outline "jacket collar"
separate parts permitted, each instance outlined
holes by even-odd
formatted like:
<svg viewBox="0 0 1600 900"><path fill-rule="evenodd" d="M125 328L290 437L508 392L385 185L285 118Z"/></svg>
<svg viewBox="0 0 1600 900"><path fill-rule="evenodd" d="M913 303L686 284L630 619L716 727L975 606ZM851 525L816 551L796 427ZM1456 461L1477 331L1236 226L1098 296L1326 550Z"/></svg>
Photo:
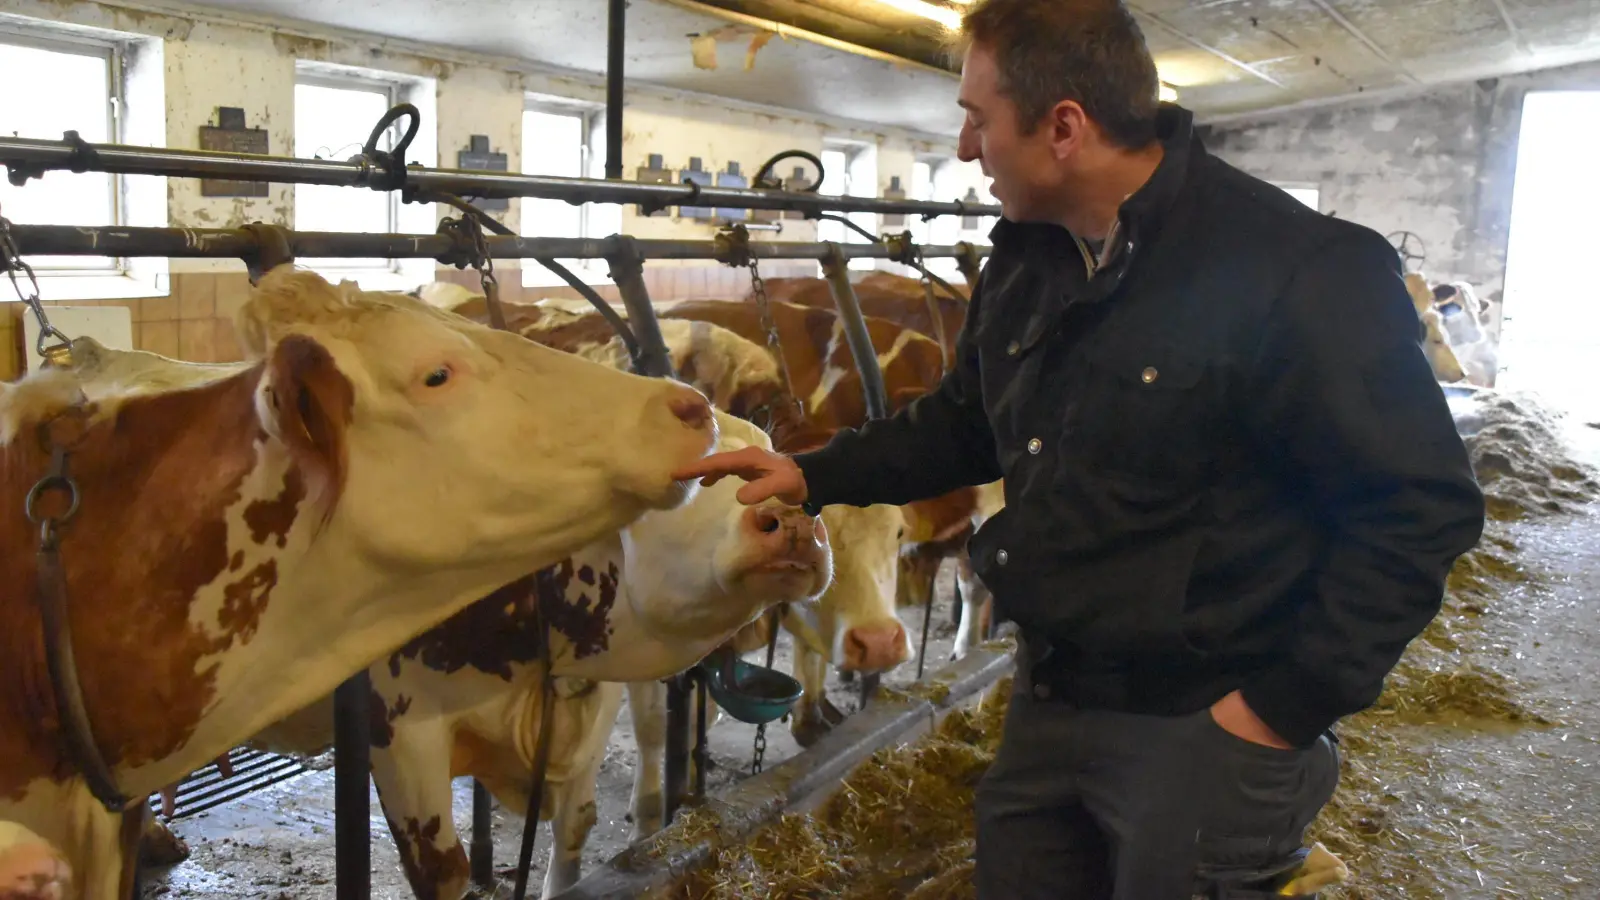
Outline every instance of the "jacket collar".
<svg viewBox="0 0 1600 900"><path fill-rule="evenodd" d="M1120 206L1118 216L1122 235L1147 243L1156 234L1184 184L1193 161L1205 152L1193 129L1193 112L1173 103L1161 103L1157 115L1157 136L1163 146L1163 158L1149 179ZM989 232L990 242L997 248L1015 241L1025 241L1029 235L1065 231L1059 226L1041 223L1018 223L1002 218Z"/></svg>

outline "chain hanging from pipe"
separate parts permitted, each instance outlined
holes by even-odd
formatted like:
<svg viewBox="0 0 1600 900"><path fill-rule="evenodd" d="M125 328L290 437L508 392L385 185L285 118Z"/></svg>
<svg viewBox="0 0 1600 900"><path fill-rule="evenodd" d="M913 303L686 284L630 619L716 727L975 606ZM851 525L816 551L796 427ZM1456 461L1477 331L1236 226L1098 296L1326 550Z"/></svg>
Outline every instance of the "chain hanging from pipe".
<svg viewBox="0 0 1600 900"><path fill-rule="evenodd" d="M774 356L779 368L782 390L787 402L792 403L797 413L803 417L805 413L804 407L794 390L789 366L771 307L764 280L760 274L757 259L751 250L748 230L741 224L735 224L726 230L717 232L714 239L719 260L734 268L748 268L762 328L765 334L769 352ZM769 431L776 416L770 413L765 426Z"/></svg>
<svg viewBox="0 0 1600 900"><path fill-rule="evenodd" d="M70 339L51 323L42 306L38 281L30 265L22 259L16 245L9 220L0 215L0 265L3 265L16 293L32 312L39 326L35 349L45 366L67 367L71 365ZM26 275L29 285L28 290L24 290L16 275L19 269ZM53 345L49 344L51 340L58 341Z"/></svg>

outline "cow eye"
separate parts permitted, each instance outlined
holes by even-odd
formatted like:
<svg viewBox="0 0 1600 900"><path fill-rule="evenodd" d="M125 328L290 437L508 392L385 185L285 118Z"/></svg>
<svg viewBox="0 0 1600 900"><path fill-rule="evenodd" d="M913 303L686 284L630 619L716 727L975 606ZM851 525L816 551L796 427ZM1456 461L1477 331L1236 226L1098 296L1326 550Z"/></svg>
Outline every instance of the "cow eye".
<svg viewBox="0 0 1600 900"><path fill-rule="evenodd" d="M450 370L446 367L441 367L432 371L425 377L424 382L426 386L431 388L440 386L444 384L448 381L450 374Z"/></svg>

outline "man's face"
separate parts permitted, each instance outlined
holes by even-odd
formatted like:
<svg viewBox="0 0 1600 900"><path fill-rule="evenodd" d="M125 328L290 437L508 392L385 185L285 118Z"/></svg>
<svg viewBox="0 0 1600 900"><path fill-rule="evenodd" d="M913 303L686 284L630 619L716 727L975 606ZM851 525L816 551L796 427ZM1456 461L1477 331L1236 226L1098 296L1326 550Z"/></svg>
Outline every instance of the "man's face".
<svg viewBox="0 0 1600 900"><path fill-rule="evenodd" d="M964 161L979 161L984 173L993 179L990 191L999 203L1006 218L1013 221L1053 221L1060 206L1062 163L1054 143L1055 130L1048 121L1040 122L1030 135L1022 133L1015 104L1000 90L1000 74L993 54L981 45L972 44L966 53L957 102L967 111L958 142L958 157Z"/></svg>

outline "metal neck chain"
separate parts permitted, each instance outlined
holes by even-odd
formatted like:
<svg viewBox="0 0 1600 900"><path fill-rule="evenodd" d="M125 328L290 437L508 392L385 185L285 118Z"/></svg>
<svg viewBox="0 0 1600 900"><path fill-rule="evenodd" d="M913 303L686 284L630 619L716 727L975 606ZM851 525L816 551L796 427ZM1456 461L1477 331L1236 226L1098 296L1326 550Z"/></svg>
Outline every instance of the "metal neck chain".
<svg viewBox="0 0 1600 900"><path fill-rule="evenodd" d="M757 259L753 255L748 258L747 266L751 275L752 287L756 300L769 351L774 355L779 366L782 390L799 414L803 415L805 410L794 390L787 360L781 344L781 340L772 312L764 281L760 274Z"/></svg>
<svg viewBox="0 0 1600 900"><path fill-rule="evenodd" d="M932 277L920 248L914 248L912 260L914 267L919 271L919 281L924 293L925 304L930 318L930 325L934 336L940 346L942 370L948 372L952 366L951 352L947 344L947 337L944 326L941 305L935 295Z"/></svg>
<svg viewBox="0 0 1600 900"><path fill-rule="evenodd" d="M70 363L70 339L52 324L43 309L37 279L31 267L22 259L15 242L10 221L0 215L0 266L4 267L18 296L31 310L39 325L39 333L36 344L36 351L46 365L66 365ZM27 276L30 290L25 291L16 276L19 269ZM58 343L52 346L48 343L52 338Z"/></svg>
<svg viewBox="0 0 1600 900"><path fill-rule="evenodd" d="M771 629L767 645L766 660L766 668L771 669L774 665L777 642L780 628L787 611L787 603L774 608L771 618ZM751 770L752 775L758 774L762 771L766 746L765 732L767 723L759 723L756 729Z"/></svg>

